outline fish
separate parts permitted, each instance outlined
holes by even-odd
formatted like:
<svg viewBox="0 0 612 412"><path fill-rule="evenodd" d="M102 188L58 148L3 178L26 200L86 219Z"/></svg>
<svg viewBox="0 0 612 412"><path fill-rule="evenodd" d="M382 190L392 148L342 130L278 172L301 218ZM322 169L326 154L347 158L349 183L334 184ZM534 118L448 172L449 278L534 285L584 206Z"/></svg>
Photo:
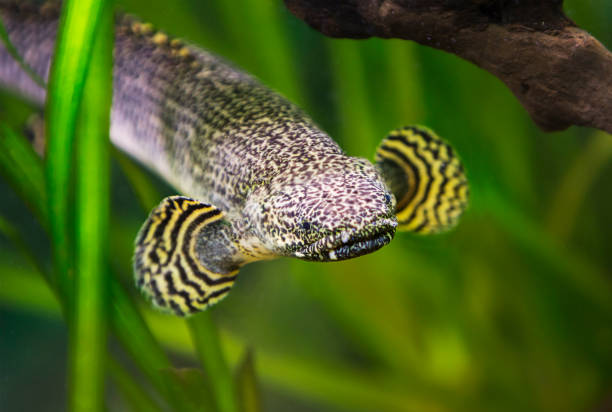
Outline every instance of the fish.
<svg viewBox="0 0 612 412"><path fill-rule="evenodd" d="M173 186L179 195L166 197L153 209L136 237L133 263L135 284L159 309L184 317L206 309L228 295L242 266L255 261L284 257L321 262L341 261L371 253L389 244L398 230L424 234L445 232L455 226L468 205L469 189L464 166L451 145L425 126L408 126L392 130L380 143L374 161L350 156L302 110L243 71L211 53L173 37L131 16L120 15L116 18L110 136L112 143ZM60 7L58 3L37 4L0 0L0 16L10 40L28 68L46 82L54 50ZM46 97L45 86L34 80L3 44L0 48L0 85L42 106Z"/></svg>

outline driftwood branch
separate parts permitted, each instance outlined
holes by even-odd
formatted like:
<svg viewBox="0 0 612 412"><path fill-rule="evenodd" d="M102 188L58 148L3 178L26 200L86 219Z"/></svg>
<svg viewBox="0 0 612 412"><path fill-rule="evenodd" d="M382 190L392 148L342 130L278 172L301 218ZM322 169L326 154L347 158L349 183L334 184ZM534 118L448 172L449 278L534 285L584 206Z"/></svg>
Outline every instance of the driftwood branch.
<svg viewBox="0 0 612 412"><path fill-rule="evenodd" d="M596 39L576 26L562 11L562 0L284 0L289 10L317 30L330 37L366 38L373 36L388 38L402 38L452 53L471 62L495 75L509 87L539 126L546 131L562 130L572 125L593 127L612 133L612 54Z"/></svg>

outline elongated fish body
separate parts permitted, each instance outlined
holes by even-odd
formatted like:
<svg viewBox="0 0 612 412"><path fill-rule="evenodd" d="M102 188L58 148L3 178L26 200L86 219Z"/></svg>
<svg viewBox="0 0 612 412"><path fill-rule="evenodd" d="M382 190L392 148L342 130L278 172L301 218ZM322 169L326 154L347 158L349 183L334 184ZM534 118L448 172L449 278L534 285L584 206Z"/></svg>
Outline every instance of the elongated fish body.
<svg viewBox="0 0 612 412"><path fill-rule="evenodd" d="M245 192L264 176L275 174L275 168L290 151L292 156L304 156L312 151L335 155L343 154L337 144L315 126L300 110L244 73L237 70L205 51L170 40L162 34L151 30L150 26L124 18L117 24L114 77L114 94L111 121L111 138L114 144L162 176L183 193L213 203L228 212L245 201ZM25 60L42 78L47 79L55 41L58 9L49 7L43 15L25 5L2 10L2 17L12 42ZM0 57L0 81L40 104L44 104L45 90L36 85L4 49Z"/></svg>
<svg viewBox="0 0 612 412"><path fill-rule="evenodd" d="M349 157L296 106L210 53L183 43L128 17L117 18L113 77L113 98L110 135L113 143L164 178L185 196L166 197L148 218L137 239L134 266L137 284L157 306L183 316L203 309L226 295L234 281L239 267L251 261L282 256L321 261L341 260L369 253L389 243L398 227L423 233L440 231L453 226L467 204L467 186L462 166L450 146L426 128L412 127L393 132L379 147L376 166L364 159ZM26 63L43 78L47 80L54 46L59 8L52 6L22 6L0 0L0 16L15 47ZM43 105L46 92L25 73L4 48L0 46L0 83Z"/></svg>

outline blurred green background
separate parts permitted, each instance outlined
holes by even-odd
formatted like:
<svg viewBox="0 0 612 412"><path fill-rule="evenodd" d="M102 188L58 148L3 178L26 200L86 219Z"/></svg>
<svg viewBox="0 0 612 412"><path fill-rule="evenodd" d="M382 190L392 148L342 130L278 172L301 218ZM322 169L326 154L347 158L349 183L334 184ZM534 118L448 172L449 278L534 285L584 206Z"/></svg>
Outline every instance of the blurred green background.
<svg viewBox="0 0 612 412"><path fill-rule="evenodd" d="M340 263L309 263L285 259L246 265L230 295L210 311L221 331L223 347L231 365L236 365L247 349L252 350L264 411L602 411L612 407L612 191L612 136L580 127L549 135L540 131L500 80L452 55L401 40L340 40L326 38L289 13L279 1L168 1L121 0L121 7L162 29L223 56L303 107L350 155L372 159L375 147L389 130L407 124L426 124L451 142L463 159L471 185L471 206L456 231L431 238L399 233L390 245L371 255ZM57 302L36 270L5 237L0 236L0 411L64 410L66 402L67 331ZM178 368L197 365L192 342L185 321L150 310L132 285L131 260L134 238L147 213L125 175L128 159L115 154L112 166L111 264L126 288L135 297L152 332ZM42 230L12 188L0 178L0 225L10 221L45 264L50 265L49 245ZM607 0L565 0L566 14L608 46L612 48L612 3ZM34 108L3 92L0 101L0 120L19 131ZM156 397L130 359L111 338L110 347L131 374L131 379ZM108 410L129 410L115 379L107 387ZM148 172L159 199L175 192Z"/></svg>

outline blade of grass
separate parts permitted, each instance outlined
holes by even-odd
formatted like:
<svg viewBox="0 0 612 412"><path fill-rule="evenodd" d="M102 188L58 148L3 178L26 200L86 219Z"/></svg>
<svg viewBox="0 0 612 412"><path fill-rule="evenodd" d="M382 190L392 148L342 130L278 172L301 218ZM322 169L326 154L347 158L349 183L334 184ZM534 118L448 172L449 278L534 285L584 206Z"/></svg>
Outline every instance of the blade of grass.
<svg viewBox="0 0 612 412"><path fill-rule="evenodd" d="M58 29L54 58L52 63L47 96L46 111L46 134L47 138L46 177L51 235L54 258L55 273L58 277L58 285L64 296L70 296L72 266L69 230L70 225L69 202L69 191L74 137L77 114L82 95L85 77L89 66L94 35L97 29L101 13L105 2L97 0L68 0L63 3Z"/></svg>
<svg viewBox="0 0 612 412"><path fill-rule="evenodd" d="M238 412L235 390L231 374L228 366L225 360L216 327L211 317L209 312L204 312L187 319L187 322L192 339L196 352L210 383L219 412Z"/></svg>
<svg viewBox="0 0 612 412"><path fill-rule="evenodd" d="M11 42L5 27L2 21L0 19L0 39L4 44L8 52L19 65L30 77L36 84L42 88L46 87L44 80L28 65Z"/></svg>
<svg viewBox="0 0 612 412"><path fill-rule="evenodd" d="M262 412L260 392L255 370L253 351L248 349L239 365L238 366L236 374L236 386L242 412Z"/></svg>
<svg viewBox="0 0 612 412"><path fill-rule="evenodd" d="M26 139L18 135L14 131L4 124L0 124L0 172L4 175L6 180L17 193L24 201L32 211L44 228L48 228L48 215L46 207L45 188L45 182L41 159L34 151Z"/></svg>
<svg viewBox="0 0 612 412"><path fill-rule="evenodd" d="M138 199L143 210L147 213L151 210L161 201L162 197L157 189L142 169L129 157L117 149L113 147L112 152L113 157L118 163L124 175L125 175L133 189Z"/></svg>
<svg viewBox="0 0 612 412"><path fill-rule="evenodd" d="M555 193L548 213L547 226L550 233L562 243L566 242L575 227L580 207L585 200L589 189L612 157L612 139L609 134L602 132L596 132L591 137L585 148L576 158L572 165L568 168Z"/></svg>
<svg viewBox="0 0 612 412"><path fill-rule="evenodd" d="M424 117L425 111L423 99L422 82L418 59L415 52L417 45L413 43L395 39L386 39L383 44L387 65L388 75L389 79L386 84L386 94L392 102L390 109L390 124L386 125L389 129L413 122ZM370 109L374 109L373 104ZM382 139L382 135L378 138Z"/></svg>
<svg viewBox="0 0 612 412"><path fill-rule="evenodd" d="M1 285L0 290L0 307L7 307L51 318L56 318L61 319L63 315L61 306L56 295L53 294L47 283L41 278L40 273L31 269L26 266L22 267L16 265L12 263L7 263L6 254L0 255L0 281Z"/></svg>
<svg viewBox="0 0 612 412"><path fill-rule="evenodd" d="M160 373L162 369L172 368L172 366L167 356L143 319L133 302L114 276L110 285L110 300L112 304L110 315L113 330L121 343L133 359L155 386L162 396L167 396L164 380Z"/></svg>
<svg viewBox="0 0 612 412"><path fill-rule="evenodd" d="M38 258L34 254L32 250L28 247L27 243L21 234L14 225L13 225L2 216L0 214L0 233L10 240L16 248L22 255L42 276L48 283L51 287L51 277Z"/></svg>
<svg viewBox="0 0 612 412"><path fill-rule="evenodd" d="M274 387L300 397L347 410L406 411L436 411L459 410L455 407L448 406L449 394L399 382L395 380L365 373L353 367L341 364L334 364L316 359L305 359L260 350L257 355L259 365L266 365L259 370L260 379L264 385ZM59 317L61 314L54 304L54 299L38 275L31 271L18 270L0 262L0 272L3 276L3 285L7 285L7 289L0 288L0 304L10 304L13 308L32 310L46 316L50 315ZM183 321L177 318L167 316L147 309L145 313L155 336L167 347L180 354L193 355L193 347ZM221 339L227 351L229 361L234 365L244 350L244 345L234 337L224 334ZM46 297L39 302L32 302L33 297L18 292L26 289L38 291ZM138 343L141 351L149 350L144 343Z"/></svg>
<svg viewBox="0 0 612 412"><path fill-rule="evenodd" d="M557 241L536 224L514 207L497 193L491 192L487 198L490 212L504 230L520 245L528 252L547 264L551 270L558 274L560 279L566 282L590 301L595 304L608 316L612 315L612 302L610 298L612 294L612 289L604 271L583 258L559 245Z"/></svg>
<svg viewBox="0 0 612 412"><path fill-rule="evenodd" d="M443 391L415 382L398 381L392 378L368 373L351 365L335 362L330 362L317 358L306 359L302 356L281 355L274 351L257 350L258 363L264 366L259 369L258 375L263 384L289 392L298 397L316 401L326 405L333 405L341 409L374 411L434 411L457 410L457 401L450 392ZM194 350L190 333L180 319L163 315L147 308L143 313L151 327L154 336L166 346L176 352L191 355ZM221 340L226 351L230 364L236 364L239 358L244 352L244 344L232 335L223 333Z"/></svg>
<svg viewBox="0 0 612 412"><path fill-rule="evenodd" d="M372 136L376 136L372 113L369 109L369 100L365 88L355 86L366 83L360 47L354 40L326 39L329 47L333 78L337 92L336 103L339 115L341 145L349 155L370 157L374 151L377 144Z"/></svg>
<svg viewBox="0 0 612 412"><path fill-rule="evenodd" d="M102 411L104 402L107 322L106 318L107 284L109 204L109 137L112 82L113 18L112 4L106 0L100 13L98 28L95 34L90 66L86 77L81 108L77 143L76 216L76 269L73 324L71 328L69 365L69 404L72 411Z"/></svg>
<svg viewBox="0 0 612 412"><path fill-rule="evenodd" d="M249 47L242 39L244 31L242 25L246 15L243 4L237 7L236 3L228 2L216 2L214 11L218 18L222 23L221 25L223 29L224 40L217 52L234 62L234 63L250 72L257 72L257 67L255 49Z"/></svg>
<svg viewBox="0 0 612 412"><path fill-rule="evenodd" d="M49 287L49 282L44 283L40 281L40 274L26 268L18 268L11 264L0 266L1 279L0 298L0 306L15 308L28 311L38 315L61 317L61 302L57 295L54 295ZM151 398L132 378L116 359L110 356L106 360L107 369L111 377L129 402L133 406L135 411L156 411L161 410ZM144 344L135 343L141 345L141 352L146 352ZM0 262L6 261L0 257ZM155 359L150 364L155 365ZM27 253L31 254L31 249ZM23 293L26 289L28 293ZM135 334L131 336L139 336Z"/></svg>
<svg viewBox="0 0 612 412"><path fill-rule="evenodd" d="M164 395L165 387L159 371L171 367L170 362L157 341L153 336L129 297L113 276L111 280L111 288L110 299L112 303L110 316L115 334L126 350L145 374L153 383L159 392ZM0 288L0 300L11 302L10 296L15 297L20 294L25 298L30 298L29 302L35 307L42 305L48 311L51 304L43 303L54 299L45 297L50 293L54 293L50 276L34 256L32 251L18 232L10 223L0 217L0 232L12 241L37 271L39 275L42 274L47 283L48 291L35 292L42 288L34 281L29 279L35 276L17 275L11 277L9 268L2 269L2 288ZM28 294L18 293L19 287L12 287L14 279ZM55 293L55 300L63 305L62 299ZM22 283L17 282L18 278L24 279ZM54 308L56 302L52 302Z"/></svg>
<svg viewBox="0 0 612 412"><path fill-rule="evenodd" d="M159 343L154 337L129 296L123 289L115 276L111 272L110 277L110 300L112 304L110 319L114 332L122 344L137 364L145 373L155 386L162 396L166 396L166 389L160 370L170 368L171 364ZM0 169L9 183L23 200L32 207L35 215L44 228L49 228L42 163L25 138L17 134L4 125L0 125ZM64 307L68 299L59 289L57 296Z"/></svg>
<svg viewBox="0 0 612 412"><path fill-rule="evenodd" d="M134 411L162 412L162 408L150 397L121 364L121 363L112 356L108 356L106 366L109 374L128 403Z"/></svg>
<svg viewBox="0 0 612 412"><path fill-rule="evenodd" d="M38 277L33 273L28 271L24 272L12 267L2 269L2 288L0 288L0 301L11 306L24 306L39 312L58 314L60 300L57 295L52 293L50 277L33 254L16 228L0 216L0 232L9 238L36 270L38 275L42 274L46 281L47 285L41 284ZM123 367L111 355L107 360L106 366L111 377L136 411L161 411L161 409L139 385L135 384L133 379ZM154 360L146 365L161 364ZM23 300L15 303L15 297ZM28 293L22 293L26 289ZM137 336L136 333L130 336Z"/></svg>
<svg viewBox="0 0 612 412"><path fill-rule="evenodd" d="M212 398L212 394L207 391L207 386L205 377L201 370L196 368L171 368L162 371L171 399L176 410L180 412L200 412L217 411Z"/></svg>
<svg viewBox="0 0 612 412"><path fill-rule="evenodd" d="M280 15L284 6L278 2L263 2L256 0L243 0L242 8L244 13L243 24L236 26L241 28L242 32L250 32L249 41L254 47L259 71L258 75L262 80L273 88L279 91L291 101L304 108L307 102L301 89L302 83L297 76L299 72L295 66L296 62L292 55L293 51L290 42L290 34L285 29Z"/></svg>

